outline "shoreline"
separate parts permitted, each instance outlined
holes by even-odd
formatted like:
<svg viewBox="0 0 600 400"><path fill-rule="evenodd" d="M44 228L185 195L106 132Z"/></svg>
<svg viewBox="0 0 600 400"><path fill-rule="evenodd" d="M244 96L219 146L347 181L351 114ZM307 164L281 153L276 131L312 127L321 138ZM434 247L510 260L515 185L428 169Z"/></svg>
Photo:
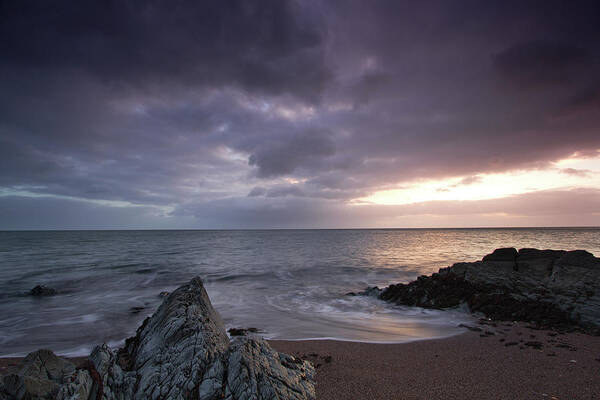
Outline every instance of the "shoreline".
<svg viewBox="0 0 600 400"><path fill-rule="evenodd" d="M538 330L523 322L494 322L482 319L464 333L444 338L417 340L405 343L385 344L330 340L267 340L274 349L312 362L316 368L316 391L318 400L341 399L469 399L488 398L503 399L526 398L557 399L585 399L600 398L600 337L581 333L562 333L549 330ZM23 357L2 357L0 361L0 375L15 371ZM68 357L77 365L82 365L88 357Z"/></svg>
<svg viewBox="0 0 600 400"><path fill-rule="evenodd" d="M421 341L441 340L464 334L468 331L465 327L464 331L436 337L422 337L403 340L405 341L374 341L347 339L332 337L317 337L293 339L270 338L252 334L242 335L234 335L228 337L232 340L238 337L257 337L268 342L315 342L322 341L345 342L361 344L392 345L408 344ZM96 343L80 354L71 352L63 353L59 351L55 351L51 348L47 348L52 351L59 357L71 360L86 359L95 346L102 343ZM0 366L3 359L7 359L22 360L28 353L20 355L12 354L4 355L0 355ZM117 349L121 348L125 345L125 341L129 338L135 336L135 332L126 338L117 343L119 345L114 345L115 342L106 343L112 349ZM44 347L36 347L34 351ZM475 319L470 323L476 323Z"/></svg>

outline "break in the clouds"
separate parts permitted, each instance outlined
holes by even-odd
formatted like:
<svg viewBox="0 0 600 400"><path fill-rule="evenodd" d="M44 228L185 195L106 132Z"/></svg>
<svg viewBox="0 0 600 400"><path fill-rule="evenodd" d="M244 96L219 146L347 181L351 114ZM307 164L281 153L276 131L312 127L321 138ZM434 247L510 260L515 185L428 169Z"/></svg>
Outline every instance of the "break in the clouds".
<svg viewBox="0 0 600 400"><path fill-rule="evenodd" d="M410 4L394 1L174 1L14 1L0 3L0 228L271 227L541 225L600 225L600 25L600 8L597 2L523 2L429 1Z"/></svg>

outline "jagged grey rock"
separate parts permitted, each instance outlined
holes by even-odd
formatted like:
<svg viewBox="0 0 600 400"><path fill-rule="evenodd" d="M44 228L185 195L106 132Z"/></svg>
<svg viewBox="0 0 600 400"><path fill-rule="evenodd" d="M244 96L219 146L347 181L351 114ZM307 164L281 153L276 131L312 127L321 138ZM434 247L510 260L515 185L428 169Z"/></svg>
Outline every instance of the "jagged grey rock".
<svg viewBox="0 0 600 400"><path fill-rule="evenodd" d="M575 326L596 331L600 326L600 259L583 250L570 251L550 250L502 248L484 257L481 261L457 263L450 267L440 269L439 272L428 277L420 277L415 281L408 284L391 285L383 291L380 298L400 304L413 305L430 308L446 308L466 304L474 311L479 311L493 318L500 319L515 319L533 321L543 325L568 327Z"/></svg>
<svg viewBox="0 0 600 400"><path fill-rule="evenodd" d="M56 397L57 400L84 400L90 398L90 394L93 386L93 381L88 371L84 370L78 370L70 376L65 378L65 381L60 388Z"/></svg>
<svg viewBox="0 0 600 400"><path fill-rule="evenodd" d="M152 317L146 319L133 338L128 339L120 358L105 345L96 347L90 357L102 383L95 383L90 397L101 395L102 399L241 399L314 399L314 368L310 363L274 351L265 341L258 339L246 339L230 342L220 317L214 309L200 279L195 278L187 284L180 287L167 297ZM131 371L124 371L120 364L123 359Z"/></svg>
<svg viewBox="0 0 600 400"><path fill-rule="evenodd" d="M74 365L66 360L56 356L52 351L43 349L28 354L23 361L22 366L18 373L10 374L4 377L4 389L9 398L12 397L18 399L54 399L57 395L62 384L67 382L70 377L76 373Z"/></svg>
<svg viewBox="0 0 600 400"><path fill-rule="evenodd" d="M181 287L169 295L152 317L144 322L133 339L128 342L126 350L131 358L133 367L139 378L135 394L136 398L190 398L197 391L202 378L209 366L217 356L225 352L230 342L220 317L213 308L200 279L196 277L188 284Z"/></svg>
<svg viewBox="0 0 600 400"><path fill-rule="evenodd" d="M225 394L225 399L232 400L271 399L301 399L314 398L314 368L308 363L294 357L274 351L263 339L250 339L248 340L237 340L231 346L228 358L228 367Z"/></svg>
<svg viewBox="0 0 600 400"><path fill-rule="evenodd" d="M137 376L136 372L130 371L123 371L114 352L105 344L95 347L89 358L94 370L97 374L97 380L94 381L90 393L90 399L103 399L110 400L114 399L118 400L133 399L137 380Z"/></svg>

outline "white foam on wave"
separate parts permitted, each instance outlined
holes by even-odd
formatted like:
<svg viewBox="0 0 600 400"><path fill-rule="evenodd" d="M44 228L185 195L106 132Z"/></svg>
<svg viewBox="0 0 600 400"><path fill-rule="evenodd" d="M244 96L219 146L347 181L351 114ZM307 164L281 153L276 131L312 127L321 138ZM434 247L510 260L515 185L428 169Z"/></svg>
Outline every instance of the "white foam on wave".
<svg viewBox="0 0 600 400"><path fill-rule="evenodd" d="M356 343L379 344L401 344L427 340L443 339L465 333L468 330L461 328L459 331L442 335L427 337L408 337L396 340L368 340L350 339L342 337L312 337L288 339L283 338L279 338L275 336L265 336L265 340L289 341L293 342L302 341L336 341Z"/></svg>

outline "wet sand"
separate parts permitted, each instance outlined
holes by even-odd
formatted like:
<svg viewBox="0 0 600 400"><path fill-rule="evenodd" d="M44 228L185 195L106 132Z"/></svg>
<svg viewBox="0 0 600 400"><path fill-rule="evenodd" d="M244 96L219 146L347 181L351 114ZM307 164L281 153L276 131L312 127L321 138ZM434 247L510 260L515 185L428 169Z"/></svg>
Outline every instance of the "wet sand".
<svg viewBox="0 0 600 400"><path fill-rule="evenodd" d="M365 399L487 399L600 399L600 337L574 333L565 334L531 329L525 323L482 325L481 322L473 328L482 329L445 339L421 341L402 344L372 344L336 341L270 341L271 345L278 350L310 360L317 366L317 399L322 400ZM0 374L18 369L21 358L0 358ZM85 358L74 358L79 365Z"/></svg>

